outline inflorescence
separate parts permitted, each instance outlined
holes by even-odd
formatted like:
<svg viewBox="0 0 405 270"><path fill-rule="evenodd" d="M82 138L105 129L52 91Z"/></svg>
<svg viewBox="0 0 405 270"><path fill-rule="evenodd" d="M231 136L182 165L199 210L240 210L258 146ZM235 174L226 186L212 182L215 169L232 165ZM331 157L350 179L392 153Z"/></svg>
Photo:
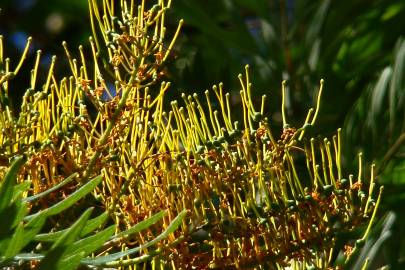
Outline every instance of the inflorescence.
<svg viewBox="0 0 405 270"><path fill-rule="evenodd" d="M306 138L306 130L314 126L319 110L323 81L321 81L316 108L309 110L303 127L295 128L288 125L282 103L283 129L279 138L273 135L271 122L266 116L266 96L262 97L259 107L253 99L248 66L244 75L240 75L242 120L233 119L231 96L220 83L204 94L182 95L182 102L172 101L170 111L165 110L165 94L171 83L164 81L164 67L184 21L180 22L170 41L166 42L165 15L172 2L161 0L149 8L145 0L138 6L132 1L121 1L119 7L114 6L115 1L104 0L102 5L89 0L93 36L90 40L91 55L86 57L83 46L79 47L79 59L74 59L66 43L63 43L71 70L71 76L58 81L54 74L55 56L52 60L45 83L40 87L37 82L37 73L41 55L39 50L31 74L30 85L23 98L20 114L16 115L8 102L9 86L21 68L31 43L31 38L17 66L13 69L10 59L3 57L3 44L0 38L0 82L1 98L0 128L1 166L6 167L9 159L18 154L25 153L29 159L19 179L32 182L34 194L49 188L77 171L77 186L98 174L103 174L103 185L95 191L94 196L110 213L116 223L122 230L163 209L169 209L169 215L160 226L129 241L116 243L116 248L125 249L145 242L167 226L174 217L184 209L188 210L188 219L183 223L182 228L165 241L172 244L160 259L170 264L174 269L209 268L260 268L266 266L277 269L292 265L298 269L329 267L335 254L334 241L339 233L350 231L364 225L368 226L363 238L346 246L347 260L367 236L382 193L375 192L374 166L366 180L362 168L362 156L359 154L359 171L357 175L346 175L341 168L341 131L330 139ZM281 87L284 95L285 82Z"/></svg>

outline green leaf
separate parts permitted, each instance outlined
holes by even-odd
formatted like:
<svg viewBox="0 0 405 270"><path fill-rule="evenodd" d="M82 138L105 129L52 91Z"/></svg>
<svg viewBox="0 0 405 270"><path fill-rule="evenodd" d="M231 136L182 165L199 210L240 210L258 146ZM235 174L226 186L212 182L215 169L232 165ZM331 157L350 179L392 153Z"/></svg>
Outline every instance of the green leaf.
<svg viewBox="0 0 405 270"><path fill-rule="evenodd" d="M0 216L4 217L3 212L3 211L10 203L13 196L13 188L16 184L16 182L17 174L21 166L25 163L25 159L21 156L18 156L12 164L9 169L5 176L5 177L0 187Z"/></svg>
<svg viewBox="0 0 405 270"><path fill-rule="evenodd" d="M169 225L167 229L157 237L153 240L145 244L140 247L141 249L149 247L168 237L169 235L170 234L177 230L177 229L181 224L187 213L186 210L183 210Z"/></svg>
<svg viewBox="0 0 405 270"><path fill-rule="evenodd" d="M384 13L381 18L383 21L387 21L391 19L401 12L402 9L404 9L404 3L396 3L389 6L388 7Z"/></svg>
<svg viewBox="0 0 405 270"><path fill-rule="evenodd" d="M17 199L23 192L27 191L27 190L31 185L31 181L29 181L25 180L25 181L19 184L14 186L13 191L13 200Z"/></svg>
<svg viewBox="0 0 405 270"><path fill-rule="evenodd" d="M26 204L21 201L17 200L11 204L6 207L1 213L0 217L8 217L2 219L0 223L0 254L4 252L8 249L8 242L13 236L14 229L23 219L26 215L28 211Z"/></svg>
<svg viewBox="0 0 405 270"><path fill-rule="evenodd" d="M397 102L402 100L404 96L403 92L405 67L405 41L401 41L399 44L399 48L395 56L395 61L390 88L389 95L389 111L390 119L389 123L391 132L394 130L395 124L394 118L395 120L397 113L400 108L400 104Z"/></svg>
<svg viewBox="0 0 405 270"><path fill-rule="evenodd" d="M64 232L61 236L52 246L45 256L45 257L40 263L39 268L40 270L55 269L63 270L68 269L76 269L78 264L80 263L80 259L82 254L76 254L72 255L67 252L72 245L79 237L81 231L85 225L93 210L93 208L88 208L81 216L69 229ZM69 262L65 261L66 257L69 257Z"/></svg>
<svg viewBox="0 0 405 270"><path fill-rule="evenodd" d="M134 234L139 232L149 227L154 224L159 220L163 218L167 213L167 211L163 210L147 219L140 222L131 228L122 232L121 232L114 236L114 238L125 237L127 237Z"/></svg>
<svg viewBox="0 0 405 270"><path fill-rule="evenodd" d="M102 178L101 174L91 180L76 191L74 192L62 201L42 211L26 217L27 218L24 219L29 220L42 213L44 213L48 216L51 216L59 213L65 210L71 206L76 202L89 193L100 183L102 179Z"/></svg>
<svg viewBox="0 0 405 270"><path fill-rule="evenodd" d="M50 188L45 191L29 197L22 199L27 202L31 202L36 200L47 195L69 183L78 175L78 173L74 173L68 177L61 182L54 186Z"/></svg>
<svg viewBox="0 0 405 270"><path fill-rule="evenodd" d="M61 235L61 237L52 245L51 250L56 247L59 246L65 246L76 241L79 236L81 232L81 231L85 225L93 210L93 208L88 208L75 223Z"/></svg>
<svg viewBox="0 0 405 270"><path fill-rule="evenodd" d="M4 254L4 259L7 260L13 257L22 249L24 242L23 243L24 237L24 232L23 223L21 222L13 233L12 237L8 244Z"/></svg>
<svg viewBox="0 0 405 270"><path fill-rule="evenodd" d="M4 259L9 259L15 256L19 252L34 238L35 234L39 232L43 226L45 222L46 218L45 216L38 216L30 221L25 226L22 221L22 217L20 218L20 222L17 227L15 231L14 230L7 241L2 241L1 248L4 254ZM24 203L21 204L25 207Z"/></svg>
<svg viewBox="0 0 405 270"><path fill-rule="evenodd" d="M108 212L104 212L104 213L95 218L92 219L88 221L82 231L81 236L84 236L93 231L104 224L107 220L109 217L109 216Z"/></svg>
<svg viewBox="0 0 405 270"><path fill-rule="evenodd" d="M103 245L114 232L116 226L114 225L109 226L109 227L102 231L84 239L82 239L76 242L68 249L68 253L74 254L77 253L83 253L84 255L83 257L88 255L103 246Z"/></svg>
<svg viewBox="0 0 405 270"><path fill-rule="evenodd" d="M3 209L2 216L3 217L8 217L3 219L0 223L0 255L5 253L9 241L12 235L12 225L17 215L18 210L16 204L11 204L5 209Z"/></svg>
<svg viewBox="0 0 405 270"><path fill-rule="evenodd" d="M378 80L375 86L372 91L371 101L371 105L369 117L369 123L372 124L383 111L385 109L383 105L384 104L384 100L388 89L389 82L391 78L392 72L392 68L388 66L382 71Z"/></svg>
<svg viewBox="0 0 405 270"><path fill-rule="evenodd" d="M306 39L305 41L307 45L312 44L313 41L317 40L318 37L320 33L321 29L324 24L325 19L330 5L331 0L327 0L322 2L317 11L314 15L313 19L309 27L308 28L306 35Z"/></svg>
<svg viewBox="0 0 405 270"><path fill-rule="evenodd" d="M19 253L21 254L17 254L14 258L15 261L29 261L40 260L44 258L46 256L42 254L30 253Z"/></svg>
<svg viewBox="0 0 405 270"><path fill-rule="evenodd" d="M169 225L167 229L154 239L153 240L142 245L136 248L131 249L124 251L101 257L95 258L86 259L82 260L82 264L93 265L103 265L119 259L126 256L139 252L142 249L147 248L154 245L160 241L166 238L178 228L181 224L186 215L186 210L183 210Z"/></svg>
<svg viewBox="0 0 405 270"><path fill-rule="evenodd" d="M69 254L73 254L74 256L79 255L74 253L80 253L81 258L96 250L113 234L115 229L115 225L111 225L111 226L93 236L77 241L72 245L71 245L69 249L66 253ZM14 256L14 261L26 261L41 260L46 256L42 254L28 253L21 253ZM42 217L38 217L34 219L33 218L32 222L41 218ZM104 214L97 217L104 216ZM67 258L71 259L69 255ZM89 223L87 222L85 226ZM66 232L67 230L62 231ZM62 234L58 234L59 236Z"/></svg>
<svg viewBox="0 0 405 270"><path fill-rule="evenodd" d="M24 227L24 232L23 247L29 243L30 241L34 239L36 234L41 230L44 225L46 220L46 216L44 215L39 215L29 221Z"/></svg>
<svg viewBox="0 0 405 270"><path fill-rule="evenodd" d="M22 202L22 200L17 200L12 203L16 205L17 212L16 213L15 219L14 219L12 224L12 228L16 227L22 220L23 222L24 217L28 214L28 210L27 205L26 203Z"/></svg>
<svg viewBox="0 0 405 270"><path fill-rule="evenodd" d="M96 217L87 221L80 235L81 237L86 235L93 231L103 224L107 220L109 216L107 212L106 212ZM35 241L51 242L55 241L68 229L64 229L56 232L51 233L39 234L34 237Z"/></svg>

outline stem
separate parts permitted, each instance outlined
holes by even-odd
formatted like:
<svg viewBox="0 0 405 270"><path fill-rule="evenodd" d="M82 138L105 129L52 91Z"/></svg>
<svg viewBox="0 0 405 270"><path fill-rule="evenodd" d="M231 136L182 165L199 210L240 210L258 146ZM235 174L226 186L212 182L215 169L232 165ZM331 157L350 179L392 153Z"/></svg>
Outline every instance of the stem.
<svg viewBox="0 0 405 270"><path fill-rule="evenodd" d="M128 266L142 263L143 262L151 260L163 252L163 251L176 245L183 241L185 237L181 236L169 244L165 246L152 251L148 254L143 255L132 259L116 261L110 262L105 264L105 266L112 267L117 267Z"/></svg>
<svg viewBox="0 0 405 270"><path fill-rule="evenodd" d="M128 85L123 93L123 95L120 100L117 106L117 108L111 118L111 120L108 125L101 138L100 139L95 152L91 158L87 166L83 175L82 182L86 182L90 176L93 171L95 163L100 156L104 145L105 145L112 130L115 125L120 114L125 105L127 100L134 81L135 81L136 75L132 75L130 80L129 81ZM135 87L138 88L138 85Z"/></svg>
<svg viewBox="0 0 405 270"><path fill-rule="evenodd" d="M383 171L387 164L389 160L393 158L393 157L398 151L402 145L405 141L405 133L402 133L398 138L396 141L387 152L383 158L383 159L379 167L376 171L376 175L378 175Z"/></svg>

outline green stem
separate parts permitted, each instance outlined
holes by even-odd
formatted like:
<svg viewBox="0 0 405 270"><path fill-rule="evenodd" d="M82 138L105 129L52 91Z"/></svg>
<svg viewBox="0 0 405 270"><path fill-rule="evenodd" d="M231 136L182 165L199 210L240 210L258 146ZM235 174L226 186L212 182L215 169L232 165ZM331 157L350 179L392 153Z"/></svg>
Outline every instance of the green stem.
<svg viewBox="0 0 405 270"><path fill-rule="evenodd" d="M110 262L105 264L105 266L112 267L118 267L134 265L149 261L156 257L158 255L162 253L163 251L176 245L183 241L185 237L181 236L169 244L165 246L152 251L148 254L137 257L132 259L116 261Z"/></svg>
<svg viewBox="0 0 405 270"><path fill-rule="evenodd" d="M391 160L393 156L397 153L400 148L405 141L405 133L402 133L398 138L396 141L387 152L383 158L383 159L379 167L376 171L376 175L377 175L383 171L389 160Z"/></svg>
<svg viewBox="0 0 405 270"><path fill-rule="evenodd" d="M103 147L106 143L112 130L114 127L120 114L124 107L128 98L129 94L136 77L135 75L132 75L130 80L129 81L128 85L123 93L123 95L120 100L117 106L117 108L112 116L108 125L102 136L99 141L95 152L91 158L86 168L82 178L82 182L86 182L90 176L93 171L93 170L98 158L100 157Z"/></svg>

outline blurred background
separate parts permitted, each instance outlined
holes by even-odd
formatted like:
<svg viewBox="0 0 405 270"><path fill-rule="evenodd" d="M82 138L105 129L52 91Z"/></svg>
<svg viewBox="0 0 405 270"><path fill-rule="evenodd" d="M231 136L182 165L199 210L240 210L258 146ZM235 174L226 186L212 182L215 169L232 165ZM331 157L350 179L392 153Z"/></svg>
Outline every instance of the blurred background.
<svg viewBox="0 0 405 270"><path fill-rule="evenodd" d="M365 161L364 170L368 173L371 162L375 162L378 173L378 182L386 187L377 223L358 260L352 265L353 269L360 269L358 262L363 262L366 257L370 258L370 269L377 269L385 266L389 269L405 269L405 67L405 1L363 0L342 1L314 0L174 0L168 23L174 27L180 18L185 19L185 25L175 49L175 55L168 66L167 79L174 83L169 99L177 98L181 92L190 93L203 91L220 82L224 83L225 89L235 95L233 102L237 104L240 87L237 77L238 73L244 73L245 63L250 65L255 98L259 104L263 93L268 97L267 115L271 118L273 125L281 129L280 98L282 80L287 80L287 112L290 125L296 126L303 121L309 107L314 106L320 79L325 79L325 83L320 112L314 135L332 136L339 127L343 127L344 141L344 166L346 172L357 170L357 153L362 150ZM74 52L80 44L87 46L90 30L86 0L0 0L0 34L4 36L6 56L17 60L29 35L34 38L33 49L29 52L32 58L36 50L41 49L44 56L41 64L45 73L53 54L58 55L57 74L69 75L61 43L65 39ZM14 103L17 104L22 94L28 86L28 76L14 83ZM26 70L20 73L29 74L30 65L26 65Z"/></svg>

